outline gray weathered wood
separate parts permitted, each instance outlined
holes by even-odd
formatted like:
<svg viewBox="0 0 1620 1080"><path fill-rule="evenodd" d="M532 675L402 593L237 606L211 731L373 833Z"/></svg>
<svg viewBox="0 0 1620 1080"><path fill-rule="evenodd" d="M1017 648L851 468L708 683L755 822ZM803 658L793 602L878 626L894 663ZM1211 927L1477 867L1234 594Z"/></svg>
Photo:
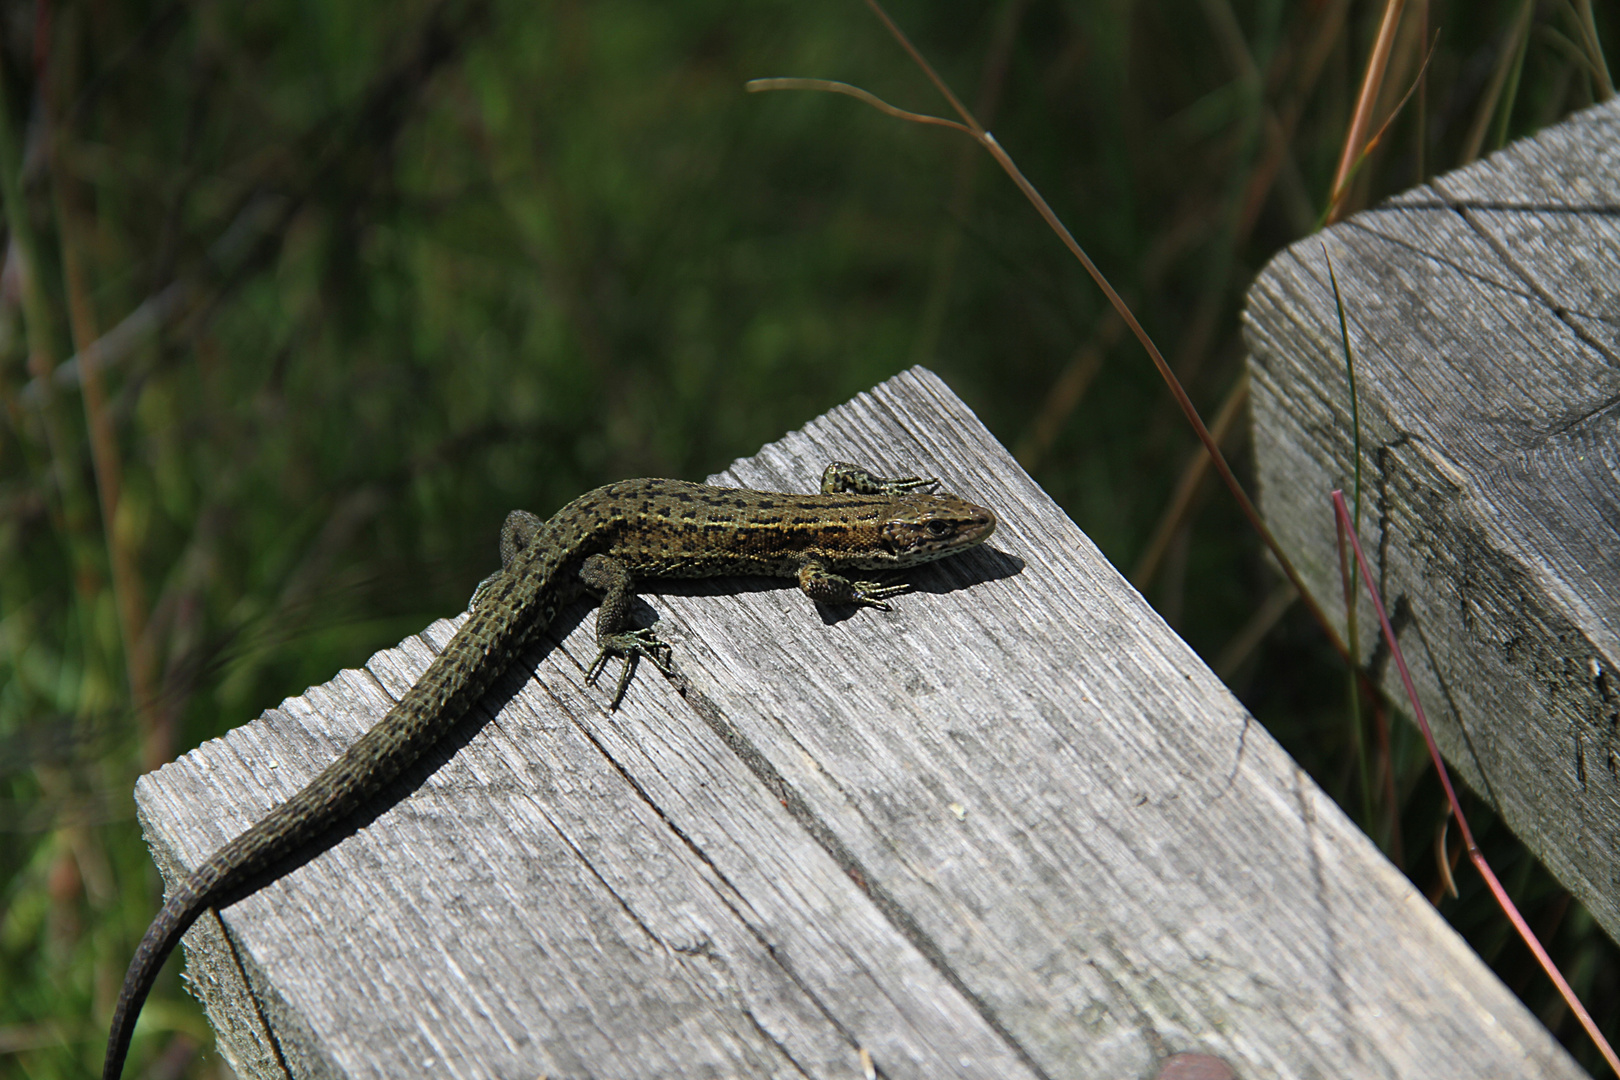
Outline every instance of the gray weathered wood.
<svg viewBox="0 0 1620 1080"><path fill-rule="evenodd" d="M513 697L369 824L241 903L203 921L187 938L188 963L234 1066L250 1077L280 1075L255 1034L262 1009L299 1077L859 1077L863 1049L885 1077L1148 1077L1168 1054L1191 1050L1225 1057L1242 1077L1579 1077L1579 1069L1433 910L1264 731L936 377L916 368L732 466L717 482L803 491L831 458L940 475L953 490L997 508L1003 522L989 549L918 571L892 611L823 615L793 589L720 581L651 600L688 683L686 694L644 666L617 714L580 677L593 652L590 622L572 619L503 686ZM445 621L140 781L141 816L165 874L191 865L300 784L385 711L455 628Z"/></svg>
<svg viewBox="0 0 1620 1080"><path fill-rule="evenodd" d="M1402 646L1445 755L1610 933L1620 936L1620 543L1620 102L1616 99L1291 247L1269 265L1249 293L1247 317L1256 453L1263 512L1313 592L1336 620L1344 613L1328 490L1351 485L1350 397L1324 246L1331 256L1349 317L1361 416L1364 514L1361 533L1387 603L1400 615ZM1360 645L1395 701L1405 700L1364 598L1359 605Z"/></svg>

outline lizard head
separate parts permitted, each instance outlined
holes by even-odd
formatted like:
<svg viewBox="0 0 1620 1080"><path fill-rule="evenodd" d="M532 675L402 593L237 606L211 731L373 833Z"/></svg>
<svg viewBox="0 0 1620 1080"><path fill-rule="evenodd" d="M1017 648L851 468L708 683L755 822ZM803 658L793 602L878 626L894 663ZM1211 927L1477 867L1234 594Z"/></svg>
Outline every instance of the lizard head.
<svg viewBox="0 0 1620 1080"><path fill-rule="evenodd" d="M996 519L992 511L953 495L914 493L895 500L880 527L881 545L890 557L883 561L893 567L908 567L954 555L986 540L995 531Z"/></svg>

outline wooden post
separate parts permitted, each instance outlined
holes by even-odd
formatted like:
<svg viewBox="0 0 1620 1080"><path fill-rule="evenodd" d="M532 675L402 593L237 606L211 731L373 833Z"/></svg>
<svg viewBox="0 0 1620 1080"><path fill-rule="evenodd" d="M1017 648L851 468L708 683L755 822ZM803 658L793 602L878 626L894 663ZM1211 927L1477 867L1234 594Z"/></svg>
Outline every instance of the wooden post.
<svg viewBox="0 0 1620 1080"><path fill-rule="evenodd" d="M890 611L820 612L795 590L753 581L711 581L650 598L686 687L643 667L617 713L581 677L595 650L583 604L502 683L441 754L305 863L193 928L186 942L189 969L232 1065L245 1077L354 1077L861 1077L867 1061L882 1077L1147 1078L1178 1051L1220 1056L1241 1076L1580 1077L1574 1062L1412 887L1292 761L936 376L914 368L733 466L715 483L805 491L836 458L941 477L949 489L997 509L1002 524L987 548L909 574L916 588ZM386 711L456 628L446 620L140 781L141 818L166 876L192 865L298 787Z"/></svg>
<svg viewBox="0 0 1620 1080"><path fill-rule="evenodd" d="M1260 496L1269 524L1325 609L1342 620L1343 606L1329 489L1352 485L1351 401L1326 257L1330 254L1348 316L1361 421L1362 535L1440 744L1449 761L1605 927L1620 939L1620 521L1620 102L1616 99L1294 245L1273 260L1250 291L1246 315ZM1406 700L1364 597L1359 606L1360 651L1398 704Z"/></svg>

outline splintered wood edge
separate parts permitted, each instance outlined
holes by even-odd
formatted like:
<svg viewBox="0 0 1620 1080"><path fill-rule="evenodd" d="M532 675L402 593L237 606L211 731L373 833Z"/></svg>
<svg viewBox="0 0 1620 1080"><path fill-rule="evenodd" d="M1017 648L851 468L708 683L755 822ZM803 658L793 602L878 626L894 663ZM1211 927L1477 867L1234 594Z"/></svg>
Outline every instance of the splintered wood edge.
<svg viewBox="0 0 1620 1080"><path fill-rule="evenodd" d="M742 936L705 945L766 980L777 962L791 963L796 986L746 1003L810 1075L847 1075L858 1045L890 1075L1119 1075L1143 1071L1162 1050L1205 1049L1259 1073L1321 1055L1322 1025L1344 1025L1351 1061L1367 1049L1432 1076L1526 1061L1547 1075L1580 1075L1540 1027L1209 674L936 377L916 368L732 467L733 477L781 476L793 490L814 484L833 444L841 456L882 468L928 467L955 490L993 505L1004 520L997 540L1024 560L1049 557L1065 571L1043 595L976 587L966 558L932 567L893 617L818 622L794 593L745 592L724 604L705 594L659 596L654 607L693 689L688 703L644 668L620 714L602 712L603 691L579 684L591 651L587 618L538 660L538 675L466 746L399 805L305 868L343 867L329 886L341 894L375 888L373 862L397 848L425 852L430 839L407 821L426 817L454 829L462 801L474 797L498 759L536 755L505 738L525 714L562 716L557 738L582 730L701 856L712 887L743 919ZM1077 882L1074 892L1028 896L992 875L980 883L1022 918L1046 918L1021 905L1055 902L1091 944L1046 959L1085 984L1070 1005L1037 980L994 912L970 914L942 883L921 882L863 802L868 793L832 779L841 750L809 749L835 730L867 741L891 727L904 734L962 703L916 695L914 681L952 677L925 665L928 657L977 666L994 691L1015 694L1031 677L1050 682L1046 637L1080 634L1090 664L1070 693L1101 718L1113 694L1132 710L1127 757L1089 763L1147 801L1103 801L1107 813L1176 813L1177 800L1197 796L1249 839L1243 876L1304 881L1290 863L1304 834L1315 876L1300 915L1269 910L1284 898L1238 890L1260 909L1190 907L1168 939L1167 911L1138 910L1120 897L1162 887L1167 867L1143 866L1139 884ZM304 781L386 709L454 628L444 622L392 649L141 781L142 819L159 860L189 867ZM1163 946L1189 933L1229 965L1233 958L1278 983L1278 1000L1236 1026L1199 1018L1198 994L1249 1010L1222 981L1154 987ZM1260 966L1226 939L1248 932L1257 912L1299 921L1296 933L1337 943L1339 993L1386 1004L1321 1011L1322 977L1282 953ZM335 897L308 890L302 869L224 913L232 937L257 942L261 921L304 918L284 935L312 934L304 907L327 908ZM976 859L1005 858L1029 830L999 818L989 793L960 804L937 803L940 820L978 844ZM347 1076L270 980L252 979L299 1074ZM797 993L838 1012L840 1037L793 1030ZM1154 729L1153 714L1203 711L1213 727L1194 737ZM598 861L623 903L643 903L631 862ZM1004 667L986 666L983 645L939 653L945 638L988 644L987 631L1006 638ZM1487 1023L1491 1037L1445 1046L1443 1029L1456 1022ZM918 667L914 677L841 684L857 664L883 672ZM1388 957L1392 932L1407 959L1369 977L1365 956ZM734 950L750 933L770 948L757 962ZM342 913L317 919L322 934L348 935ZM1147 854L1176 839L1142 834L1132 839ZM883 707L853 702L883 682ZM954 1061L925 1044L936 1037L959 1048ZM1030 620L1061 610L1063 623L1048 630ZM1141 688L1110 681L1141 678L1144 664L1156 672ZM736 759L714 752L716 724ZM1097 610L1113 611L1115 623L1086 625ZM1110 853L1098 873L1120 873ZM651 902L635 908L651 926ZM1195 828L1201 809L1175 828Z"/></svg>

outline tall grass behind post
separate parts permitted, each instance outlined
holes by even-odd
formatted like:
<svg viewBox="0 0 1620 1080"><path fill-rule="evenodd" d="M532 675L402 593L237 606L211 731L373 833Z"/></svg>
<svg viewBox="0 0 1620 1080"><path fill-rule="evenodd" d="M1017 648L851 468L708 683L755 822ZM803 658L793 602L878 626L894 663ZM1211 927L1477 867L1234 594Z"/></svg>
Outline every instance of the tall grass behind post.
<svg viewBox="0 0 1620 1080"><path fill-rule="evenodd" d="M71 0L13 7L0 20L0 168L8 250L0 297L0 1077L79 1077L96 1069L115 984L160 892L129 801L137 774L460 608L492 562L499 522L514 505L545 513L592 484L631 474L699 477L916 360L938 369L1305 765L1370 831L1392 821L1405 852L1430 851L1440 796L1412 732L1397 723L1366 773L1344 768L1351 734L1329 650L1267 567L1126 328L979 148L818 95L744 95L747 79L784 73L836 77L909 107L930 108L931 90L860 5L716 4L521 5L509 0L301 5L84 4ZM1122 5L1064 5L1035 0L944 6L908 0L889 10L1020 165L1152 332L1240 475L1244 472L1242 349L1236 318L1244 289L1270 253L1310 231L1326 211L1384 1L1142 0ZM1406 0L1368 130L1377 132L1440 33L1418 91L1355 172L1344 213L1612 93L1601 49L1617 32L1612 5L1537 5L1521 37L1522 0ZM1603 1026L1620 1018L1613 947L1501 830L1475 820L1482 845ZM129 1074L217 1075L207 1027L171 968L144 1016ZM1509 938L1459 874L1463 895L1441 907L1593 1068ZM99 353L100 391L66 364ZM1428 891L1438 871L1414 854L1404 867Z"/></svg>
<svg viewBox="0 0 1620 1080"><path fill-rule="evenodd" d="M1471 929L1486 958L1497 964L1515 932L1525 940L1510 950L1521 958L1508 982L1524 995L1533 981L1543 984L1541 1015L1555 1029L1567 1034L1576 1018L1594 1036L1591 1045L1574 1044L1589 1067L1612 1071L1616 1060L1579 1000L1595 1001L1610 1031L1616 1017L1613 945L1575 905L1575 938L1564 957L1564 970L1576 973L1574 991L1542 950L1535 934L1547 938L1564 928L1573 902L1514 840L1499 836L1493 857L1513 863L1514 888L1503 891L1472 835L1436 755L1437 773L1429 773L1424 755L1414 751L1414 728L1403 725L1393 740L1381 705L1353 675L1349 710L1368 825L1381 816L1386 824L1377 834L1401 862L1401 831L1395 827L1404 814L1408 836L1421 826L1423 800L1405 794L1439 781L1447 800L1434 827L1434 870L1428 891L1431 901L1459 894L1454 872L1466 849L1504 913L1495 919L1475 880L1474 896L1449 912L1460 925ZM1360 170L1378 159L1385 135L1415 92L1420 110L1411 125L1417 134L1415 182L1425 179L1428 69L1436 51L1432 45L1403 94L1400 84L1429 22L1428 5L1419 6L1402 28L1398 1L1390 0L1375 48L1367 64L1357 108L1344 142L1327 213L1330 221L1344 214ZM1475 119L1454 164L1468 164L1479 152L1487 123L1497 124L1493 150L1505 144L1509 118L1521 104L1518 92L1531 38L1532 10L1525 4L1493 43L1492 75L1475 107ZM1582 45L1576 46L1551 25L1539 25L1538 32L1561 48L1568 62L1553 80L1561 97L1579 71L1588 101L1613 96L1597 36L1590 32L1590 6L1568 4L1561 13L1565 26ZM1336 492L1342 540L1359 526L1361 505L1359 425L1356 419L1354 359L1344 306L1335 280L1353 431L1353 515ZM1342 550L1348 640L1357 640L1354 597L1362 567ZM1371 707L1377 735L1377 755L1373 766L1362 752L1362 701ZM1549 909L1536 930L1529 928L1516 909L1518 903L1542 903ZM1546 981L1532 974L1538 963L1563 997L1555 997ZM1448 843L1453 821L1460 825L1463 844ZM1407 62L1387 65L1390 47ZM1374 809L1369 798L1375 785L1381 807ZM1409 41L1403 49L1396 41L1403 28ZM1367 136L1381 114L1383 127ZM1605 977L1597 974L1603 964L1612 969ZM1423 851L1421 832L1414 847ZM1421 706L1413 702L1421 724Z"/></svg>
<svg viewBox="0 0 1620 1080"><path fill-rule="evenodd" d="M1128 324L1159 372L1245 517L1291 583L1291 593L1305 602L1315 624L1344 660L1353 663L1353 658L1295 574L1286 555L1278 548L1265 525L1256 516L1248 498L1224 461L1217 442L1194 411L1179 380L1129 308L1025 175L973 114L968 112L877 1L867 0L879 20L944 99L960 121L897 108L865 90L844 82L811 78L775 78L750 81L749 90L804 90L830 92L855 98L896 119L928 127L950 129L972 137L991 155L1109 300L1119 318ZM1376 40L1370 56L1322 218L1331 221L1342 215L1351 195L1351 183L1418 87L1407 89L1374 134L1370 129L1406 7L1401 0L1387 0ZM1468 852L1488 885L1498 906L1528 946L1560 996L1566 1012L1574 1014L1591 1041L1587 1048L1612 1069L1620 1068L1611 1049L1591 1017L1519 913L1510 895L1503 890L1474 839L1433 745L1419 706L1417 717L1447 798L1448 821L1453 811L1461 828ZM1359 694L1374 692L1365 675L1352 670L1350 703L1351 735L1362 793L1361 810L1370 827L1374 816L1370 770L1362 736ZM1338 492L1333 493L1344 525L1360 527L1360 441L1355 396L1354 365L1344 307L1335 282L1334 294L1339 300L1339 318L1347 365L1351 421L1358 429L1352 434L1355 512L1353 521ZM1398 813L1393 778L1393 758L1383 710L1374 703L1374 715L1379 721L1379 760L1385 816L1392 824ZM1506 45L1516 52L1507 100L1500 106L1502 118L1510 114L1525 53L1529 17L1527 8ZM1345 602L1349 618L1349 641L1355 642L1355 574L1346 563L1344 578ZM1189 502L1188 472L1162 522L1173 519ZM1165 533L1161 528L1137 577L1148 576L1161 550L1157 545ZM1401 848L1400 837L1391 824L1385 831L1385 843L1399 861ZM1441 833L1439 871L1455 896ZM1418 81L1426 74L1433 46L1418 69ZM1221 412L1226 418L1238 393L1229 394ZM1427 6L1419 10L1418 29L1427 27ZM1570 902L1566 892L1559 910L1559 919ZM1386 618L1383 629L1388 637L1391 629ZM1280 605L1268 603L1265 607L1280 611ZM1521 862L1530 866L1521 849ZM1527 879L1520 874L1521 891ZM1423 155L1418 155L1420 175Z"/></svg>
<svg viewBox="0 0 1620 1080"><path fill-rule="evenodd" d="M107 457L105 400L97 396L57 395L52 380L63 360L64 320L54 279L78 253L56 229L23 168L23 161L51 152L52 113L48 101L24 138L10 99L17 80L8 64L0 76L8 85L0 100L0 160L15 299L11 327L26 377L41 389L30 407L19 408L16 382L7 376L3 389L11 426L7 457L19 458L38 483L19 483L11 470L0 515L4 605L0 612L0 645L8 655L1 730L22 753L8 761L5 780L22 775L47 806L74 807L107 776L74 769L62 754L38 753L47 737L59 748L73 739L111 741L103 720L141 684L130 666L110 576L129 570L129 561L110 556L111 533L97 526L115 519L117 461ZM12 832L35 827L46 835L11 871L5 925L7 944L22 930L33 930L45 962L76 973L69 999L85 1005L104 995L111 982L101 957L110 947L107 916L118 908L118 867L82 814L9 815ZM49 1024L24 1028L19 1041L53 1038ZM17 721L30 713L44 723L31 732ZM87 475L83 462L89 441L95 468ZM35 810L28 800L18 800L17 811Z"/></svg>

